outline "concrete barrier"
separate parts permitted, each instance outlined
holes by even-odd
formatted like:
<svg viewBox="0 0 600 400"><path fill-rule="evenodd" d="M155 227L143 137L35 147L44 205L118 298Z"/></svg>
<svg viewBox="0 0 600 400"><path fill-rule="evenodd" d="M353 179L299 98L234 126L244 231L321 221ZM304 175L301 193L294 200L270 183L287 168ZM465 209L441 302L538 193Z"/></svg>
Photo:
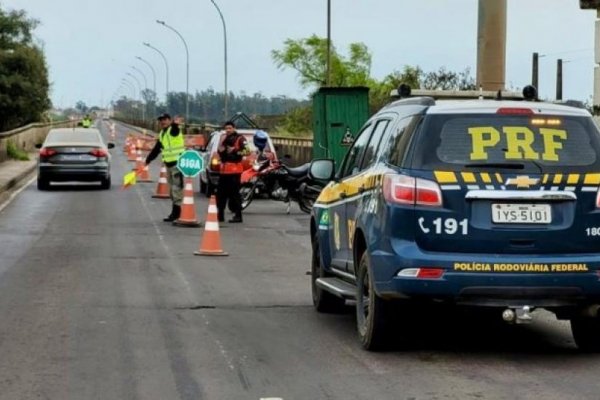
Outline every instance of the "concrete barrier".
<svg viewBox="0 0 600 400"><path fill-rule="evenodd" d="M7 148L8 143L11 142L19 149L27 152L31 152L35 150L35 145L44 141L45 137L51 129L56 128L73 127L74 123L70 121L60 121L62 122L48 123L40 123L32 124L6 132L0 132L0 162L6 161L8 159Z"/></svg>

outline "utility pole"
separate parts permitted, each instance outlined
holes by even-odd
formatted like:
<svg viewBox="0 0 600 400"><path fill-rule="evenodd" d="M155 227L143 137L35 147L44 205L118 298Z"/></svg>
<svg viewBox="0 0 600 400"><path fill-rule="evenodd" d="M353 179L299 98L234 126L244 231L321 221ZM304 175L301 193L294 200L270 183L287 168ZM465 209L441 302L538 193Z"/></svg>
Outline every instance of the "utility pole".
<svg viewBox="0 0 600 400"><path fill-rule="evenodd" d="M212 3L217 10L222 22L223 27L224 39L224 89L225 93L224 102L224 111L225 121L230 117L229 112L229 100L228 77L228 47L227 30L226 21L222 12L220 8L215 1L216 0L211 0Z"/></svg>
<svg viewBox="0 0 600 400"><path fill-rule="evenodd" d="M597 18L595 22L595 58L594 81L594 91L593 104L596 110L600 105L600 0L580 0L580 8L586 10L593 10L596 12Z"/></svg>
<svg viewBox="0 0 600 400"><path fill-rule="evenodd" d="M326 73L326 84L329 88L332 84L331 79L331 54L332 50L331 19L331 0L327 0L327 40Z"/></svg>
<svg viewBox="0 0 600 400"><path fill-rule="evenodd" d="M560 102L563 98L563 60L558 58L557 63L557 73L556 100Z"/></svg>
<svg viewBox="0 0 600 400"><path fill-rule="evenodd" d="M535 52L533 53L532 68L532 85L537 89L539 94L539 53Z"/></svg>
<svg viewBox="0 0 600 400"><path fill-rule="evenodd" d="M505 89L506 61L507 6L507 0L479 0L478 37L477 86L485 90L497 91Z"/></svg>

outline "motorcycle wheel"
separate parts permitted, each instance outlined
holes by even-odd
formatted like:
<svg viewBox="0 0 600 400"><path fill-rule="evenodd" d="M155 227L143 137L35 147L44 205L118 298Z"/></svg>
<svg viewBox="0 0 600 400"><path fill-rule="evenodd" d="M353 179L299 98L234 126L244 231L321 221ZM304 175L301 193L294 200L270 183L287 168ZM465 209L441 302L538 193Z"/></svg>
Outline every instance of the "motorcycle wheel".
<svg viewBox="0 0 600 400"><path fill-rule="evenodd" d="M251 203L254 197L255 189L256 184L250 183L245 183L241 185L240 189L240 193L242 210L245 210Z"/></svg>

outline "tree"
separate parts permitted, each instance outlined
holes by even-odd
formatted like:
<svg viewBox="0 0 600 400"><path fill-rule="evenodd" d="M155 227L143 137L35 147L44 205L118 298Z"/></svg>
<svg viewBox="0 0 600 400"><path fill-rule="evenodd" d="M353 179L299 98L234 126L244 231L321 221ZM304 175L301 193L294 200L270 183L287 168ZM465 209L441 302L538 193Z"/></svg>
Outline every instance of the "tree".
<svg viewBox="0 0 600 400"><path fill-rule="evenodd" d="M272 50L272 57L278 68L282 70L290 68L296 71L299 75L300 83L303 88L316 88L326 84L327 65L327 40L314 35L308 38L295 40L287 39L282 50ZM352 43L349 47L349 55L345 57L339 54L334 46L332 46L331 65L331 85L336 87L355 86L368 86L371 82L370 73L372 61L372 56L366 45L362 43Z"/></svg>
<svg viewBox="0 0 600 400"><path fill-rule="evenodd" d="M80 114L84 114L88 112L89 109L85 102L80 100L76 103L75 108Z"/></svg>
<svg viewBox="0 0 600 400"><path fill-rule="evenodd" d="M447 70L445 67L441 67L439 70L430 72L425 75L422 81L422 88L430 90L475 90L476 86L475 81L470 73L470 69L468 68L459 73Z"/></svg>
<svg viewBox="0 0 600 400"><path fill-rule="evenodd" d="M42 49L34 43L32 33L38 24L36 20L28 19L24 11L5 11L0 8L0 131L17 127L25 124L42 120L45 112L50 108L51 104L48 96L50 87L46 62Z"/></svg>

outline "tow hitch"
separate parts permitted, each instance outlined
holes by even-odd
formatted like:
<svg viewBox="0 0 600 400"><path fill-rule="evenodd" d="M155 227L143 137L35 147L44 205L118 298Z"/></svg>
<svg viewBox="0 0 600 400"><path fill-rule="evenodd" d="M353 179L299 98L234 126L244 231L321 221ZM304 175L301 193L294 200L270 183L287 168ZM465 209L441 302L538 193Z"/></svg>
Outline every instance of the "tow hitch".
<svg viewBox="0 0 600 400"><path fill-rule="evenodd" d="M519 308L508 308L502 313L502 317L505 322L512 324L516 323L517 324L527 324L532 322L533 318L531 314L531 306L524 306Z"/></svg>

